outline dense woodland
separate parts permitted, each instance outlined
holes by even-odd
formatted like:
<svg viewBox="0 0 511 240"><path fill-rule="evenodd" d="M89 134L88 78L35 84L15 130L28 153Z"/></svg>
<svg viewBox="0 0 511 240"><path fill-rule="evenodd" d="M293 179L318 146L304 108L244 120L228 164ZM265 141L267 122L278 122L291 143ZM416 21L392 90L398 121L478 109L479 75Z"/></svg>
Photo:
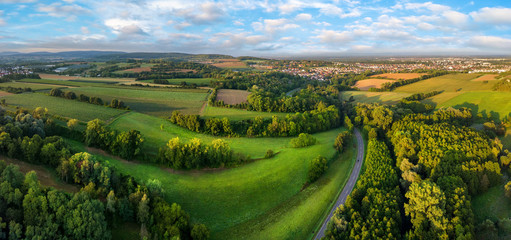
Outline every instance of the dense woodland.
<svg viewBox="0 0 511 240"><path fill-rule="evenodd" d="M32 114L18 113L14 118L8 115L0 117L0 153L9 157L54 168L63 181L84 187L79 193L72 194L43 187L38 182L35 174L31 172L23 176L15 166L0 161L0 225L0 238L15 239L41 237L45 239L107 239L111 237L110 230L126 222L136 222L141 225L140 233L142 237L161 239L179 238L184 239L206 239L210 233L204 225L190 225L189 216L176 204L168 204L163 198L161 184L157 179L143 184L138 182L131 177L118 172L111 166L98 160L92 155L82 152L74 153L60 136L52 136L51 122L38 112ZM108 144L114 153L118 152L120 156L129 158L129 155L123 155L123 151L134 155L132 146L122 141L140 142L135 130L127 133L113 134L104 130L98 121L90 121L85 136L88 145L104 144L102 136L107 135L112 142Z"/></svg>

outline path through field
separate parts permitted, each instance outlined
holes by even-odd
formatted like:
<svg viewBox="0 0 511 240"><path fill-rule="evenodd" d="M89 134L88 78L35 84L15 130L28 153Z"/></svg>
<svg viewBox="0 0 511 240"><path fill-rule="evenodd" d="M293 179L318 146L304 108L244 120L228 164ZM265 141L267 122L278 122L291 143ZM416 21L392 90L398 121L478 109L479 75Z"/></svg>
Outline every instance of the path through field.
<svg viewBox="0 0 511 240"><path fill-rule="evenodd" d="M337 208L346 201L347 197L352 191L356 183L363 163L364 151L364 143L361 135L359 131L355 127L354 131L357 141L358 151L357 156L357 160L348 181L333 207L330 211L329 215L324 221L320 229L316 235L314 239L320 239L324 237L328 222L329 222Z"/></svg>

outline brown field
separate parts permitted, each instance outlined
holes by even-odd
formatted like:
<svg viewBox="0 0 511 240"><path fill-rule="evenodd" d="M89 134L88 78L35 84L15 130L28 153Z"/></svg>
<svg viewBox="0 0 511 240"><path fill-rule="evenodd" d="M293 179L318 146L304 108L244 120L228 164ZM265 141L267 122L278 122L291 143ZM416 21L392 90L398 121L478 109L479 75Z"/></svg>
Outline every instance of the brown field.
<svg viewBox="0 0 511 240"><path fill-rule="evenodd" d="M4 92L6 91L4 91L0 91L0 97L11 95L14 93Z"/></svg>
<svg viewBox="0 0 511 240"><path fill-rule="evenodd" d="M246 64L238 59L218 59L211 65L221 68L243 68L247 67Z"/></svg>
<svg viewBox="0 0 511 240"><path fill-rule="evenodd" d="M134 73L147 72L151 71L151 67L140 67L138 68L134 68L123 70L123 72L132 72Z"/></svg>
<svg viewBox="0 0 511 240"><path fill-rule="evenodd" d="M19 166L21 172L25 174L30 171L35 171L38 179L42 185L51 187L68 192L72 192L73 193L78 192L79 188L76 186L62 182L58 179L56 175L51 172L46 168L44 166L32 164L15 159L12 159L4 156L0 156L0 160L4 160L7 164L11 164Z"/></svg>
<svg viewBox="0 0 511 240"><path fill-rule="evenodd" d="M399 80L406 80L421 77L419 76L427 75L424 73L384 73L386 74L381 74L375 75L372 77L381 78L385 78Z"/></svg>
<svg viewBox="0 0 511 240"><path fill-rule="evenodd" d="M371 88L380 88L383 83L390 82L395 82L395 80L381 79L364 79L366 80L361 80L356 82L355 87L359 88L361 90L368 90Z"/></svg>
<svg viewBox="0 0 511 240"><path fill-rule="evenodd" d="M237 104L242 103L247 101L247 98L250 93L250 92L242 90L223 89L219 89L218 92L217 96L217 100L221 100L225 102L223 103L230 104Z"/></svg>
<svg viewBox="0 0 511 240"><path fill-rule="evenodd" d="M473 81L487 81L496 80L496 77L499 75L497 74L487 74L483 75L477 78L472 80Z"/></svg>

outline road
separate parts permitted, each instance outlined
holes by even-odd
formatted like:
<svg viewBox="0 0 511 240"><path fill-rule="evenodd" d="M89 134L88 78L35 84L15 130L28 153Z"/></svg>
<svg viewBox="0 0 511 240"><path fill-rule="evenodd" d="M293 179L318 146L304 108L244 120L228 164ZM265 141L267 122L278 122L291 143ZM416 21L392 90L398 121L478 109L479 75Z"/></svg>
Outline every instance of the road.
<svg viewBox="0 0 511 240"><path fill-rule="evenodd" d="M341 193L338 198L335 204L331 210L328 216L324 221L320 229L316 235L314 239L320 239L324 237L328 222L329 222L333 215L335 211L340 205L345 203L347 197L352 191L355 185L357 180L363 163L364 153L364 144L363 139L358 129L354 128L354 133L357 140L357 146L358 150L357 157L357 161L356 161L349 179Z"/></svg>

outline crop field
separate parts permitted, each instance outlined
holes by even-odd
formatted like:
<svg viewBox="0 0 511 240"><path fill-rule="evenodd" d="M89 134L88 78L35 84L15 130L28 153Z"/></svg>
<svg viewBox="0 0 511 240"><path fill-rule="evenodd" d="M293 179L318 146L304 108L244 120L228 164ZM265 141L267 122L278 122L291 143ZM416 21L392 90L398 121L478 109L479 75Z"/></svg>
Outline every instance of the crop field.
<svg viewBox="0 0 511 240"><path fill-rule="evenodd" d="M253 119L258 116L265 118L270 118L273 116L284 117L289 113L285 113L271 112L273 113L263 112L249 111L241 109L229 108L217 107L207 106L201 114L204 118L213 118L211 117L221 118L225 117L231 120L236 120Z"/></svg>
<svg viewBox="0 0 511 240"><path fill-rule="evenodd" d="M221 100L225 102L223 103L230 104L237 104L242 103L247 101L247 98L249 94L250 96L250 92L243 90L222 89L218 90L216 101L217 100Z"/></svg>
<svg viewBox="0 0 511 240"><path fill-rule="evenodd" d="M425 93L435 91L455 92L462 91L491 91L494 84L486 83L483 81L471 81L476 78L481 74L474 74L454 73L450 74L441 76L424 80L414 83L396 88L394 91L398 92Z"/></svg>
<svg viewBox="0 0 511 240"><path fill-rule="evenodd" d="M497 74L487 74L483 75L477 78L472 80L473 81L487 81L498 80L495 78L499 75Z"/></svg>
<svg viewBox="0 0 511 240"><path fill-rule="evenodd" d="M77 80L73 81L67 80L61 80L41 79L24 79L16 81L18 82L33 83L49 85L53 87L71 87L92 86L104 86L108 83L110 84L114 82L107 82L102 83L86 81L81 81Z"/></svg>
<svg viewBox="0 0 511 240"><path fill-rule="evenodd" d="M383 85L382 84L389 82L395 82L395 80L381 79L364 79L366 80L361 80L356 82L355 87L359 88L361 90L365 91L370 89L371 88L379 88Z"/></svg>
<svg viewBox="0 0 511 240"><path fill-rule="evenodd" d="M126 69L119 72L130 72L134 73L147 72L151 71L151 67L149 66L145 67L141 67L128 69Z"/></svg>
<svg viewBox="0 0 511 240"><path fill-rule="evenodd" d="M354 161L354 148L350 147L340 158L332 162L325 176L302 192L302 187L305 182L309 161L320 154L330 159L336 155L332 145L341 128L314 135L319 143L310 147L299 149L288 147L289 138L245 138L235 139L230 143L235 150L250 154L252 149L238 147L242 145L257 145L260 151L262 146L271 146L278 149L279 154L270 159L259 160L236 168L212 171L184 171L176 172L148 164L131 163L105 156L99 156L103 161L107 161L121 171L127 173L144 182L150 179L160 179L165 191L165 198L170 202L178 202L189 212L193 222L205 223L212 230L212 239L237 239L241 238L260 239L304 239L309 237L329 204L344 184ZM182 129L178 136L185 138L187 133ZM159 130L159 125L146 125L146 128L154 128ZM142 131L143 136L147 138L147 131ZM206 142L210 136L202 136ZM126 116L143 114L130 113Z"/></svg>
<svg viewBox="0 0 511 240"><path fill-rule="evenodd" d="M213 78L176 78L174 79L167 79L167 81L171 84L179 85L180 84L183 82L185 82L188 84L207 85L209 85L211 81L215 81L215 79Z"/></svg>
<svg viewBox="0 0 511 240"><path fill-rule="evenodd" d="M189 91L172 91L172 89L167 89L167 91L156 91L136 89L115 88L87 87L77 88L71 90L78 95L83 94L90 96L100 97L104 102L109 103L112 99L116 98L122 101L133 110L143 113L150 114L156 116L162 116L169 117L172 111L178 110L187 114L198 114L207 96L207 90L195 89L185 89Z"/></svg>
<svg viewBox="0 0 511 240"><path fill-rule="evenodd" d="M0 97L11 95L13 95L13 93L11 93L4 91L0 91Z"/></svg>
<svg viewBox="0 0 511 240"><path fill-rule="evenodd" d="M25 93L21 94L16 94L2 97L2 99L6 99L6 103L10 106L16 106L34 110L37 107L44 107L48 108L49 114L54 114L70 118L74 118L86 122L98 118L105 121L112 119L126 112L127 111L87 103L50 96L38 93Z"/></svg>
<svg viewBox="0 0 511 240"><path fill-rule="evenodd" d="M356 102L366 103L379 102L383 104L394 104L398 102L402 99L411 95L410 93L388 92L374 92L352 91L345 91L340 93L341 97L346 100L348 100L352 95Z"/></svg>
<svg viewBox="0 0 511 240"><path fill-rule="evenodd" d="M380 78L385 78L399 80L405 80L417 78L421 76L426 75L425 73L385 73L383 74L374 75L371 77Z"/></svg>

